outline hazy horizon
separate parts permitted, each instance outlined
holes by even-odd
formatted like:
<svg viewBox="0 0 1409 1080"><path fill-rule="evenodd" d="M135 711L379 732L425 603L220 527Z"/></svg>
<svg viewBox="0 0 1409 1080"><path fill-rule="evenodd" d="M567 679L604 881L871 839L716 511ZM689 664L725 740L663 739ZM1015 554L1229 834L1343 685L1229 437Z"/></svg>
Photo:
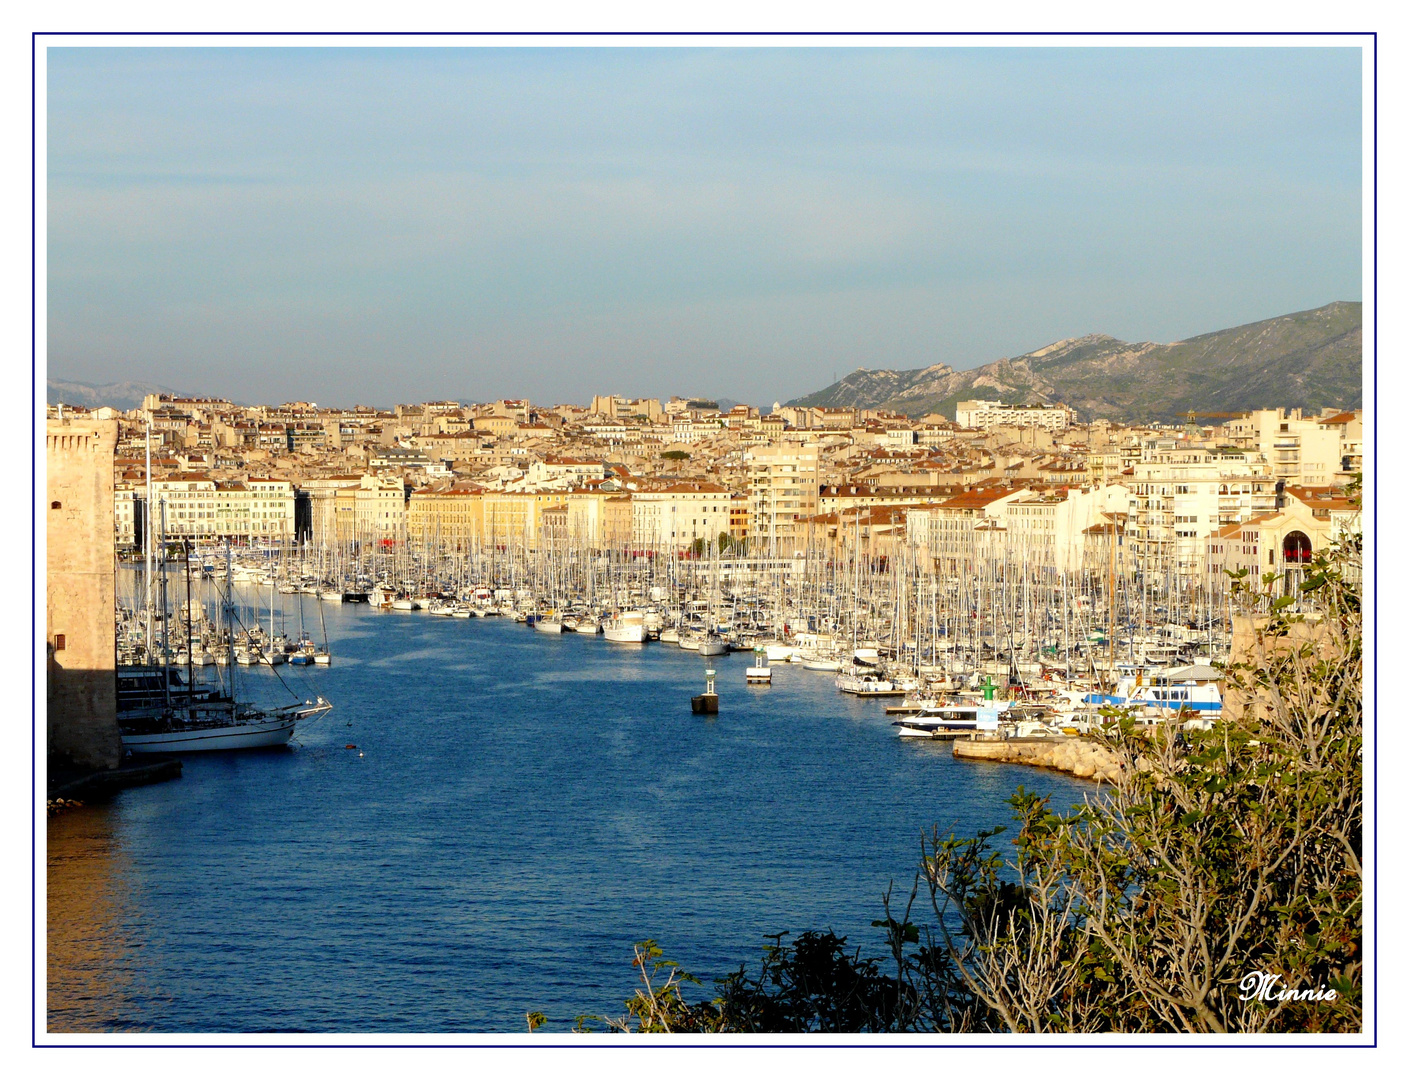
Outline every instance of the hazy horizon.
<svg viewBox="0 0 1409 1080"><path fill-rule="evenodd" d="M48 50L48 377L97 384L136 380L253 402L387 403L444 398L587 402L594 393L717 395L764 405L814 392L857 368L973 367L1092 332L1134 341L1170 341L1343 300L1361 301L1361 53L1351 49L905 49L88 48Z"/></svg>

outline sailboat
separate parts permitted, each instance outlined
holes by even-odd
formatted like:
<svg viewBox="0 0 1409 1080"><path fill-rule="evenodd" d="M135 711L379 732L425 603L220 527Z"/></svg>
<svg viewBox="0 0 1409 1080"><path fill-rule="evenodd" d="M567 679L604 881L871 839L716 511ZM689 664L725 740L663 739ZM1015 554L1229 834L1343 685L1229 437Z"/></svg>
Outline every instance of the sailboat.
<svg viewBox="0 0 1409 1080"><path fill-rule="evenodd" d="M133 754L181 754L202 751L264 748L288 744L299 721L327 713L333 706L324 697L268 708L236 700L234 692L234 662L230 662L230 690L218 686L202 689L188 681L183 684L179 671L164 662L158 666L144 665L117 670L118 721L123 749ZM233 614L228 592L223 606L228 629L226 648L234 661ZM227 584L229 580L229 552L227 547Z"/></svg>

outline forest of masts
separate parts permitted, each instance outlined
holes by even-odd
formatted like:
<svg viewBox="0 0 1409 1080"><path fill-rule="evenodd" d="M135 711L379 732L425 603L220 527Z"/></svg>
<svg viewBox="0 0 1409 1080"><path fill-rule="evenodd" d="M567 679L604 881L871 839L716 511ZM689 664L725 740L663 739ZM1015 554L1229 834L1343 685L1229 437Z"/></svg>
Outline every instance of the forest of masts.
<svg viewBox="0 0 1409 1080"><path fill-rule="evenodd" d="M668 624L702 619L734 633L771 641L815 633L838 650L867 645L902 667L939 669L958 674L992 660L1037 664L1071 676L1113 663L1163 663L1226 656L1233 611L1228 578L1201 567L1192 574L1146 552L1125 537L1093 537L1075 569L1059 569L1049 550L1016 548L1008 542L973 544L964 556L935 560L914 544L869 536L858 521L829 536L809 536L797 550L781 555L775 542L747 546L723 538L665 550L639 543L593 544L552 525L529 533L461 537L368 535L281 545L255 539L238 549L237 567L261 570L261 580L319 593L325 599L382 588L398 595L459 597L522 613L556 610L605 615L628 609L656 609ZM207 576L224 575L224 563L208 543L199 552Z"/></svg>

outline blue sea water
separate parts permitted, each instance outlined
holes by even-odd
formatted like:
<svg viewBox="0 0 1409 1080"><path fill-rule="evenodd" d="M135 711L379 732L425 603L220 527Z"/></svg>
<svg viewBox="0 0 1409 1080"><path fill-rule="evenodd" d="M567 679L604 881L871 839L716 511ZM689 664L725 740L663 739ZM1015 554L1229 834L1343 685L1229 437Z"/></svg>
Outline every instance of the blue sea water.
<svg viewBox="0 0 1409 1080"><path fill-rule="evenodd" d="M954 761L949 744L898 740L881 703L839 695L827 674L776 664L771 687L746 687L744 654L719 659L719 717L694 717L687 699L703 689L704 660L673 645L619 646L597 637L541 635L505 619L453 619L329 604L325 609L335 660L329 669L278 669L299 696L326 695L336 708L303 728L287 750L186 756L180 780L122 792L111 801L55 817L48 825L48 1028L52 1031L256 1032L522 1032L526 1010L542 1010L559 1029L584 1012L620 1015L634 984L631 943L650 937L705 982L757 957L769 933L830 928L878 954L881 893L892 881L907 896L919 858L921 832L934 825L964 833L1009 820L1005 801L1020 784L1069 807L1092 788L1079 780L1018 766ZM272 673L240 669L255 697L277 702L284 692Z"/></svg>

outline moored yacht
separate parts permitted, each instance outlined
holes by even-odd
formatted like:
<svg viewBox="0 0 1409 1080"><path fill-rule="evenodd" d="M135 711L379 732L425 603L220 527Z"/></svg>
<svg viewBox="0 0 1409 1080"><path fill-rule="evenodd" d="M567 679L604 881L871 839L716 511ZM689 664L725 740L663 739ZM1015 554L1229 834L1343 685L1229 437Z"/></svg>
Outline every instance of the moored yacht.
<svg viewBox="0 0 1409 1080"><path fill-rule="evenodd" d="M999 716L1010 706L1009 702L986 701L982 702L940 705L924 709L912 716L893 722L900 737L940 739L958 737L976 732L997 732L999 728Z"/></svg>
<svg viewBox="0 0 1409 1080"><path fill-rule="evenodd" d="M625 611L615 618L610 620L602 630L607 641L620 643L640 644L645 641L646 632L644 614L639 611Z"/></svg>

